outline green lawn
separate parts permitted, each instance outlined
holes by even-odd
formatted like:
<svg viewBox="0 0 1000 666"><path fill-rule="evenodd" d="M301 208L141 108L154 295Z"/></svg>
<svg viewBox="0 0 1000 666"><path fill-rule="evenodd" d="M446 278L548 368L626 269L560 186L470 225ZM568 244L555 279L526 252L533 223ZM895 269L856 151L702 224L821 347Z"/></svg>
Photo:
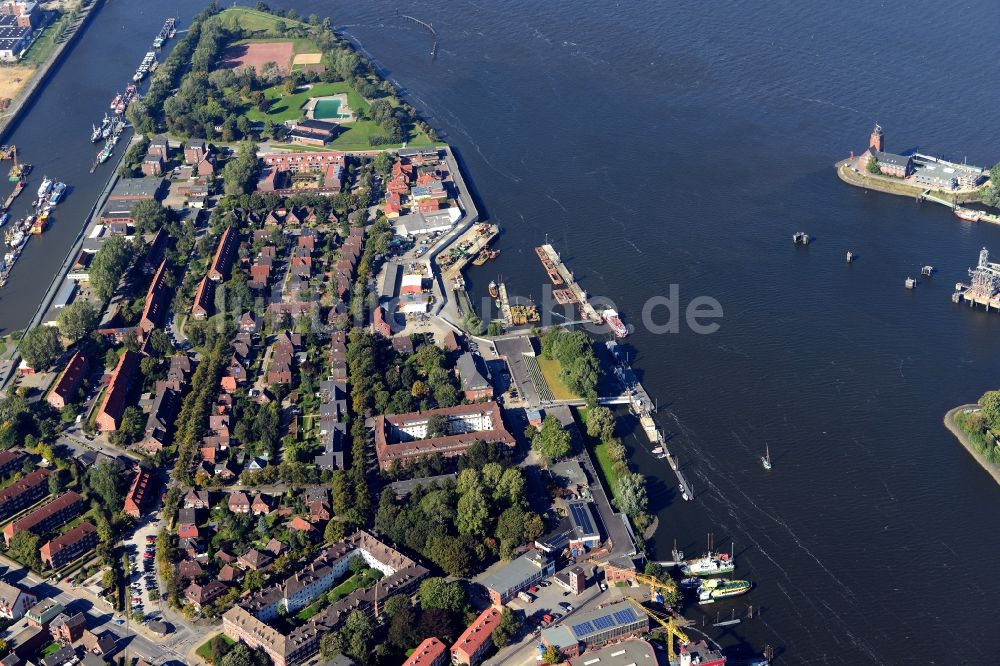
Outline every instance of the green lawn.
<svg viewBox="0 0 1000 666"><path fill-rule="evenodd" d="M28 50L21 62L21 64L35 67L39 66L52 54L57 44L57 39L69 23L69 15L64 13L44 29L43 33L37 39Z"/></svg>
<svg viewBox="0 0 1000 666"><path fill-rule="evenodd" d="M281 84L264 90L265 98L274 101L266 113L252 107L246 114L248 119L255 122L264 122L267 118L276 123L305 118L301 107L311 98L346 93L351 110L359 110L367 115L370 103L345 82L318 83L289 95L285 93ZM374 122L370 120L340 124L343 130L329 145L323 147L291 146L291 150L304 151L323 151L331 149L349 151L356 151L376 149L398 148L402 144L373 146L369 142L370 137L384 134L383 130ZM414 147L428 146L434 144L425 133L415 130L407 144Z"/></svg>
<svg viewBox="0 0 1000 666"><path fill-rule="evenodd" d="M331 603L339 600L351 593L360 585L361 581L357 574L352 575L332 590L333 596L331 599Z"/></svg>
<svg viewBox="0 0 1000 666"><path fill-rule="evenodd" d="M196 654L200 657L211 663L212 649L211 644L215 637L216 636L211 636L207 641L197 648ZM234 646L235 642L223 633L216 634L221 637L228 647Z"/></svg>
<svg viewBox="0 0 1000 666"><path fill-rule="evenodd" d="M586 446L596 466L602 484L606 491L615 497L618 476L613 468L613 464L608 455L606 445L597 439L587 434L587 421L590 411L585 407L578 407L576 411L580 424L580 429Z"/></svg>
<svg viewBox="0 0 1000 666"><path fill-rule="evenodd" d="M536 359L543 376L551 391L555 400L560 400L579 399L579 396L570 390L559 377L561 366L558 360L554 359L547 359L541 356L537 356Z"/></svg>
<svg viewBox="0 0 1000 666"><path fill-rule="evenodd" d="M58 642L53 642L43 648L40 654L44 657L48 656L60 650L62 646Z"/></svg>
<svg viewBox="0 0 1000 666"><path fill-rule="evenodd" d="M297 25L308 25L304 22L276 16L268 13L258 11L254 9L245 7L233 7L222 11L219 15L223 21L223 25L230 26L238 26L250 32L267 32L275 29L279 21L284 22L286 26Z"/></svg>
<svg viewBox="0 0 1000 666"><path fill-rule="evenodd" d="M295 615L297 619L304 622L316 615L322 609L322 604L318 602L314 602L301 610Z"/></svg>
<svg viewBox="0 0 1000 666"><path fill-rule="evenodd" d="M303 87L291 95L286 95L281 84L264 90L265 97L273 102L267 112L263 112L255 108L250 109L246 114L249 120L262 122L269 118L277 123L305 118L301 107L312 97L319 97L342 93L347 93L349 107L353 110L360 109L363 113L367 113L369 109L369 103L349 85L345 82L335 83L317 83L308 88ZM369 121L354 124L364 124Z"/></svg>

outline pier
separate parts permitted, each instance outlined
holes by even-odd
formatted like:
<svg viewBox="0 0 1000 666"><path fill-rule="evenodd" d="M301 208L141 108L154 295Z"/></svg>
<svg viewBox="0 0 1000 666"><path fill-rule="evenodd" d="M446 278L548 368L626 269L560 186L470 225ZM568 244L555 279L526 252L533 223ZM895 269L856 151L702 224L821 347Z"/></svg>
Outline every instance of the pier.
<svg viewBox="0 0 1000 666"><path fill-rule="evenodd" d="M630 411L637 416L644 431L653 448L662 448L664 456L678 480L678 488L681 492L681 496L687 501L695 499L693 489L682 472L677 457L672 455L668 449L667 444L662 432L652 417L657 408L647 392L638 380L626 359L622 357L614 340L605 343L615 362L614 373L622 388L622 395L627 397ZM613 404L624 404L623 401Z"/></svg>
<svg viewBox="0 0 1000 666"><path fill-rule="evenodd" d="M430 53L432 59L435 58L438 46L438 35L432 25L424 21L408 15L400 15L404 18L414 22L428 30L433 37L433 44Z"/></svg>
<svg viewBox="0 0 1000 666"><path fill-rule="evenodd" d="M501 316L504 322L505 326L511 326L513 322L508 294L505 283L500 282L498 286L500 309Z"/></svg>
<svg viewBox="0 0 1000 666"><path fill-rule="evenodd" d="M965 302L971 307L977 305L983 306L987 311L992 310L1000 311L1000 264L989 261L989 254L987 249L983 248L980 253L977 267L969 270L970 284L957 283L951 300L956 303Z"/></svg>
<svg viewBox="0 0 1000 666"><path fill-rule="evenodd" d="M555 286L560 287L570 295L578 304L584 317L594 323L602 323L603 319L589 302L586 292L580 287L572 273L562 261L559 255L551 244L547 243L535 249ZM569 302L569 298L564 294L562 298ZM561 282L556 282L558 277Z"/></svg>

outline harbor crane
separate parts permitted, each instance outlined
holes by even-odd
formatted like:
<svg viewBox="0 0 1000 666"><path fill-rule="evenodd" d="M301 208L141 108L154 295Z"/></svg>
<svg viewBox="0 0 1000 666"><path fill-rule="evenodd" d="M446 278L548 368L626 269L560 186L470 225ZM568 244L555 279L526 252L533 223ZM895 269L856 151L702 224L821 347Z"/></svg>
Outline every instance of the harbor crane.
<svg viewBox="0 0 1000 666"><path fill-rule="evenodd" d="M679 645L683 647L691 642L690 638L679 628L673 615L652 610L636 602L631 604L644 613L650 618L659 624L666 631L666 649L668 657L668 663L675 663L676 657L676 653L674 645L674 639L676 639Z"/></svg>

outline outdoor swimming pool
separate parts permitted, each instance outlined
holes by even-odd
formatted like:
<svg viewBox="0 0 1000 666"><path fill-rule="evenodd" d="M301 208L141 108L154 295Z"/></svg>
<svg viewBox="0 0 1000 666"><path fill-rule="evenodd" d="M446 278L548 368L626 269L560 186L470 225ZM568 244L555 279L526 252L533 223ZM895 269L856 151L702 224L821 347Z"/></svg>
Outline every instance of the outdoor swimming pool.
<svg viewBox="0 0 1000 666"><path fill-rule="evenodd" d="M347 118L349 115L340 113L341 100L336 98L324 98L316 100L312 113L313 118L318 120Z"/></svg>

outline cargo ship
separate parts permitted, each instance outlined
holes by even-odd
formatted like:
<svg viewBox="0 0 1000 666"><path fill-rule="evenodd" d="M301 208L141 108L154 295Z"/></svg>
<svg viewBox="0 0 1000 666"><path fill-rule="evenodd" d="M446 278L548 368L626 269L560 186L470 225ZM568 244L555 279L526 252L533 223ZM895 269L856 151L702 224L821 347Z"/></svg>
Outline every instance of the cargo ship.
<svg viewBox="0 0 1000 666"><path fill-rule="evenodd" d="M714 553L710 552L703 557L690 560L684 563L681 567L681 571L684 576L717 576L733 572L735 569L735 559L728 553Z"/></svg>
<svg viewBox="0 0 1000 666"><path fill-rule="evenodd" d="M608 309L603 312L603 316L604 320L607 324L616 338L622 338L627 337L628 331L626 327L623 323L618 312L612 309Z"/></svg>
<svg viewBox="0 0 1000 666"><path fill-rule="evenodd" d="M712 603L717 600L745 594L752 588L752 583L745 580L716 579L703 581L698 593L699 599L699 604L703 604Z"/></svg>

